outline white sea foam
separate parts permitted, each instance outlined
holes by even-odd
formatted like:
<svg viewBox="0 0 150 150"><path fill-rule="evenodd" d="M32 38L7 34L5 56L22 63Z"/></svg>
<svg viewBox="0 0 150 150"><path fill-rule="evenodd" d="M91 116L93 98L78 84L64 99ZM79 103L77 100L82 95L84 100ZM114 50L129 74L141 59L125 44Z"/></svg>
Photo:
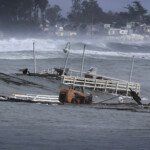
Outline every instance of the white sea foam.
<svg viewBox="0 0 150 150"><path fill-rule="evenodd" d="M66 56L63 54L62 56L62 49L66 46L67 40L61 39L62 40L46 39L20 39L10 38L12 39L4 40L0 40L0 59L31 59L33 58L32 53L33 45L33 41L35 42L36 58L39 59L57 58L61 58ZM108 57L130 57L134 56L137 58L141 58L150 59L150 53L147 52L145 53L140 52L135 49L131 52L127 51L121 49L116 51L116 49L114 49L108 46L106 42L98 40L85 40L81 42L78 40L72 40L71 43L73 46L71 44L71 48L70 52L71 54L82 55L83 51L83 48L82 43L84 43L89 44L91 49L86 49L85 54L86 56L91 57L97 58L105 56Z"/></svg>
<svg viewBox="0 0 150 150"><path fill-rule="evenodd" d="M100 51L86 50L86 52L85 53L90 56L93 57L93 55L98 56L98 57L101 56L115 56L120 57L118 56L123 57L130 57L135 56L137 58L145 58L150 59L150 53L136 53L130 52L132 53L126 52L120 52L106 51ZM79 50L77 51L71 51L71 53L80 54L84 53L83 52L83 50Z"/></svg>
<svg viewBox="0 0 150 150"><path fill-rule="evenodd" d="M143 96L142 101L150 101L150 99L148 97L144 97Z"/></svg>
<svg viewBox="0 0 150 150"><path fill-rule="evenodd" d="M13 38L9 39L0 40L0 52L13 51L31 50L33 49L33 42L35 42L35 49L38 51L50 51L57 50L58 47L62 45L65 45L66 41L62 40L54 40L56 41L49 39L20 39L20 40Z"/></svg>

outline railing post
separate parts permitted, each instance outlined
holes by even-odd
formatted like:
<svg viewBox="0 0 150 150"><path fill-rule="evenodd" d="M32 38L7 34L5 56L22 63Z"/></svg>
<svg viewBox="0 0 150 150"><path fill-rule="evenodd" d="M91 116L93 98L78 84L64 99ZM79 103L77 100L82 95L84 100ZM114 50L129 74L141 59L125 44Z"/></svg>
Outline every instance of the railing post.
<svg viewBox="0 0 150 150"><path fill-rule="evenodd" d="M74 88L76 77L74 77L73 84L73 88Z"/></svg>
<svg viewBox="0 0 150 150"><path fill-rule="evenodd" d="M106 81L105 88L105 93L107 91L107 87L108 81Z"/></svg>
<svg viewBox="0 0 150 150"><path fill-rule="evenodd" d="M128 81L127 83L126 92L126 96L128 96L129 83Z"/></svg>
<svg viewBox="0 0 150 150"><path fill-rule="evenodd" d="M63 85L65 82L65 76L63 76L63 80L62 78L63 81Z"/></svg>
<svg viewBox="0 0 150 150"><path fill-rule="evenodd" d="M138 85L138 91L139 89L138 93L140 94L140 85Z"/></svg>
<svg viewBox="0 0 150 150"><path fill-rule="evenodd" d="M116 82L116 95L118 92L118 86L119 82Z"/></svg>
<svg viewBox="0 0 150 150"><path fill-rule="evenodd" d="M95 83L94 90L96 89L97 79L95 79Z"/></svg>
<svg viewBox="0 0 150 150"><path fill-rule="evenodd" d="M84 78L84 87L85 89L86 78Z"/></svg>
<svg viewBox="0 0 150 150"><path fill-rule="evenodd" d="M136 92L139 93L138 90L138 84L136 84Z"/></svg>

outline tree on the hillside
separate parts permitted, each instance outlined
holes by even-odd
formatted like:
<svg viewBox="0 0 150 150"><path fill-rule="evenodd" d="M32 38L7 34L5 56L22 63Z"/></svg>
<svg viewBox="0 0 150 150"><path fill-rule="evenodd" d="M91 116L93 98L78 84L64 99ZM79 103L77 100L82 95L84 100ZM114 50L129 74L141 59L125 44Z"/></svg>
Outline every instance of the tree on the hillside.
<svg viewBox="0 0 150 150"><path fill-rule="evenodd" d="M143 7L139 1L134 1L133 4L133 6L129 5L126 7L128 11L128 17L130 21L143 21L144 20L144 16L147 12L147 10Z"/></svg>
<svg viewBox="0 0 150 150"><path fill-rule="evenodd" d="M54 7L49 7L46 12L46 18L50 23L52 25L56 25L56 23L60 21L62 17L60 11L61 13L61 9L58 5L54 5Z"/></svg>
<svg viewBox="0 0 150 150"><path fill-rule="evenodd" d="M15 20L18 18L16 16L18 7L17 7L19 3L19 0L10 1L8 0L0 0L0 16L1 20L8 22L10 22Z"/></svg>
<svg viewBox="0 0 150 150"><path fill-rule="evenodd" d="M88 0L90 1L84 0L82 3L82 20L83 18L84 22L89 23L93 23L91 22L96 23L98 23L96 22L102 21L104 13L103 12L103 11L98 4L96 0Z"/></svg>
<svg viewBox="0 0 150 150"><path fill-rule="evenodd" d="M20 2L18 6L17 7L17 15L18 13L17 17L19 21L23 21L30 22L32 21L32 1L31 0L28 0L24 1L18 1Z"/></svg>
<svg viewBox="0 0 150 150"><path fill-rule="evenodd" d="M33 6L32 4L33 7L34 21L37 22L39 21L39 18L40 16L45 17L45 12L48 5L48 0L32 0L33 2ZM41 11L41 13L38 12Z"/></svg>
<svg viewBox="0 0 150 150"><path fill-rule="evenodd" d="M44 18L45 12L48 5L48 0L0 0L0 23L3 24L8 24L6 25L12 24L10 25L22 22L24 23L26 22L30 22L39 23L39 21L41 17Z"/></svg>
<svg viewBox="0 0 150 150"><path fill-rule="evenodd" d="M42 0L40 1L39 2L39 8L41 12L41 18L43 19L41 19L43 26L45 24L46 18L45 19L46 15L46 9L48 6L48 0Z"/></svg>
<svg viewBox="0 0 150 150"><path fill-rule="evenodd" d="M103 11L98 4L99 3L95 0L73 0L73 2L72 9L68 16L69 20L70 21L77 24L84 23L96 23L103 20L103 19L104 14Z"/></svg>
<svg viewBox="0 0 150 150"><path fill-rule="evenodd" d="M81 8L81 4L82 0L72 0L72 4L71 11L68 15L69 21L70 21L77 24L80 22L82 9Z"/></svg>
<svg viewBox="0 0 150 150"><path fill-rule="evenodd" d="M134 6L137 13L138 17L139 20L143 20L144 18L144 16L147 12L147 10L141 5L139 1L134 1L133 4L134 2Z"/></svg>

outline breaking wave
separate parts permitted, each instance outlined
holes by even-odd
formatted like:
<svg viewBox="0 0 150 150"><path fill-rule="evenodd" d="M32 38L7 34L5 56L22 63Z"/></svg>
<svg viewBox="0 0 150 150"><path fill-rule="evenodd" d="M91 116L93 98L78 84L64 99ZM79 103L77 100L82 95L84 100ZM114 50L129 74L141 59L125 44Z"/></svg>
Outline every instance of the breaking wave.
<svg viewBox="0 0 150 150"><path fill-rule="evenodd" d="M65 39L20 39L10 38L12 39L8 39L0 40L0 59L32 59L33 57L33 50L32 52L33 46L33 41L35 44L36 58L39 59L60 58L66 57L65 56L62 50L66 45L68 41ZM144 44L133 43L135 44L119 43L114 43L102 40L97 39L95 40L70 40L71 44L71 48L70 53L73 54L78 55L82 55L83 51L83 45L86 44L86 48L85 55L89 57L92 57L97 58L105 56L106 57L130 57L134 56L137 58L141 58L150 59L150 44L148 43Z"/></svg>

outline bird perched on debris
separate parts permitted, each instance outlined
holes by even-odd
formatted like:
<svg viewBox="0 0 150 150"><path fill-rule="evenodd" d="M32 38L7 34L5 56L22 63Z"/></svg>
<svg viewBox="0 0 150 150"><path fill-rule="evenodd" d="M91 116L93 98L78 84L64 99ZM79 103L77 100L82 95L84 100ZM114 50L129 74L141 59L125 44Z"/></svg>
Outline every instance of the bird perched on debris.
<svg viewBox="0 0 150 150"><path fill-rule="evenodd" d="M25 69L20 69L18 70L23 72L22 73L26 75L27 74L31 75L30 74L30 73L28 69L29 68L23 68Z"/></svg>

